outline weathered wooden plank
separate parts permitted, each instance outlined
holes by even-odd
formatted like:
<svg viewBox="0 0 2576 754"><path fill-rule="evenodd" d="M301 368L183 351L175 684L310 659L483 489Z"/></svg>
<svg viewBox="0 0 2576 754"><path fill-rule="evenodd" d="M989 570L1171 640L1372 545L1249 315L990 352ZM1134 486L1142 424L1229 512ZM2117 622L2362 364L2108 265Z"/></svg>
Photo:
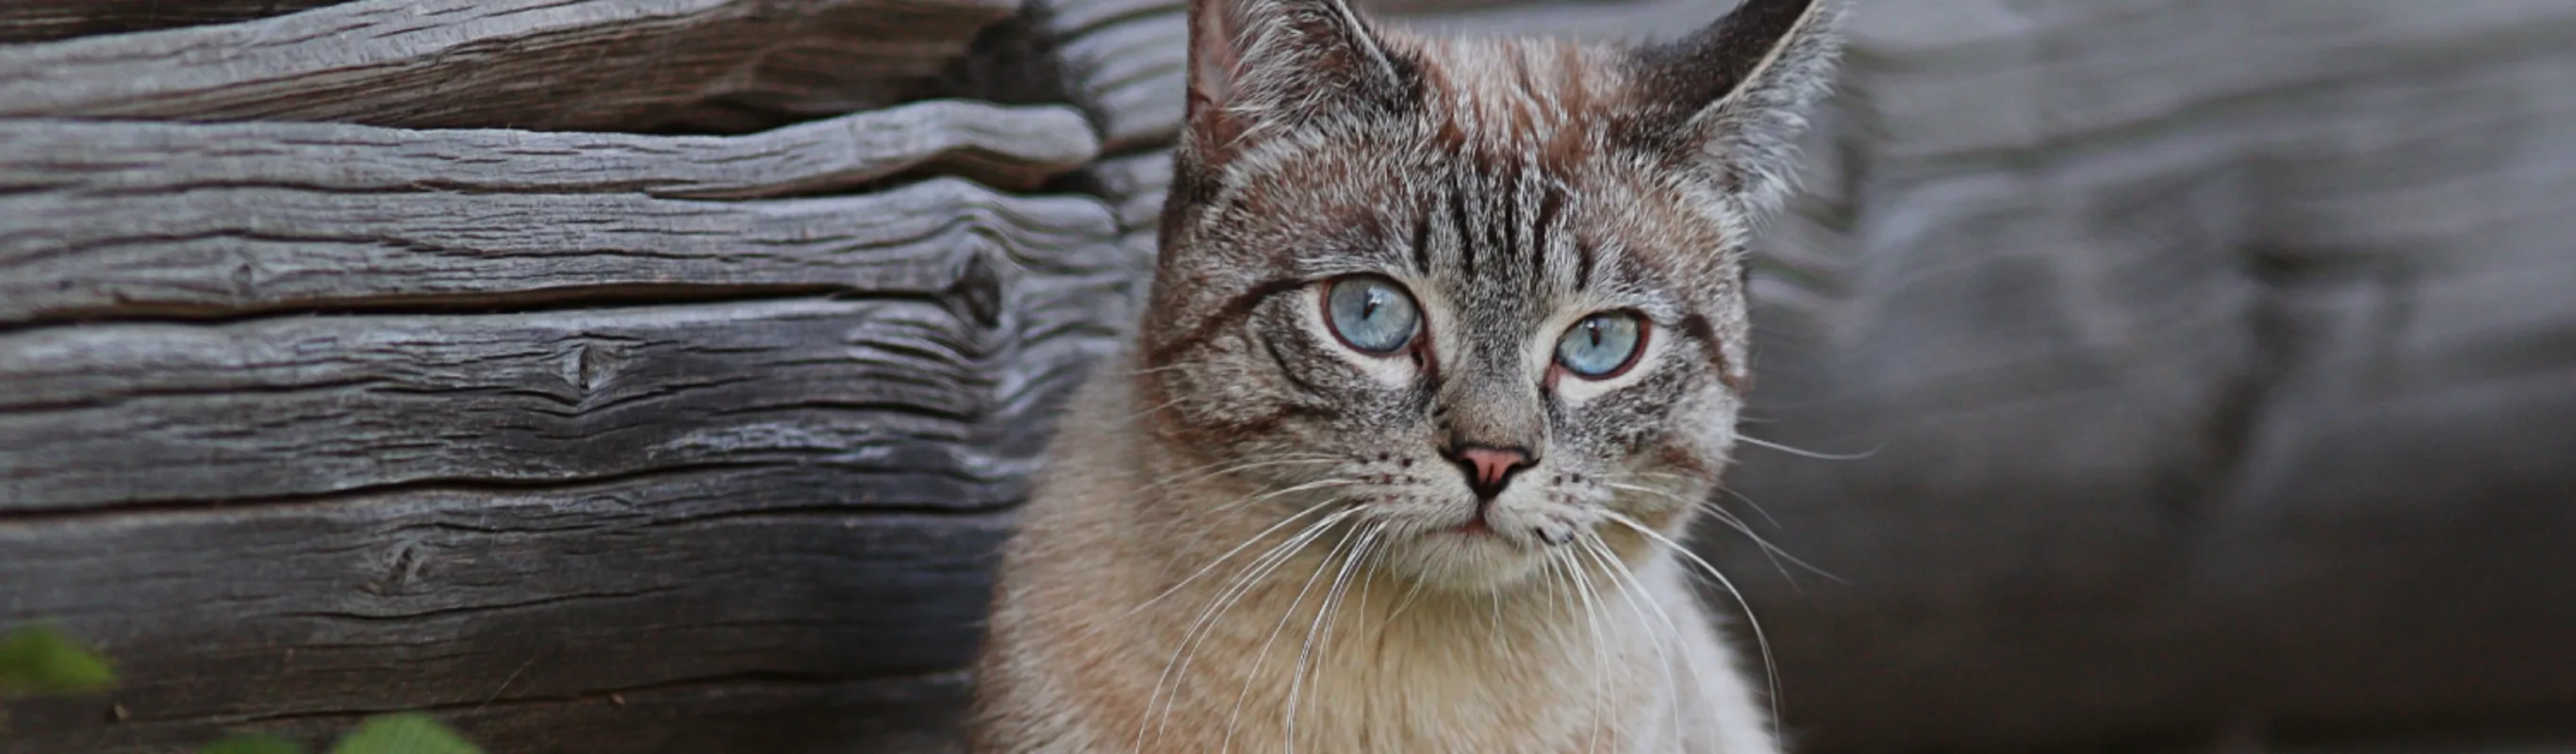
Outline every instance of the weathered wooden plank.
<svg viewBox="0 0 2576 754"><path fill-rule="evenodd" d="M903 499L936 490L828 464L792 463L656 473L595 484L512 488L436 482L398 491L273 504L184 506L141 513L0 513L0 624L50 616L115 658L123 680L109 695L46 705L12 705L13 729L0 751L159 751L236 726L310 733L345 727L360 713L421 708L446 715L497 751L877 751L860 744L937 741L959 696L954 677L901 678L955 668L968 657L988 585L991 551L1008 529L1008 514L916 514L901 509L990 507L1002 500ZM885 475L929 476L925 469L894 468Z"/></svg>
<svg viewBox="0 0 2576 754"><path fill-rule="evenodd" d="M0 115L28 117L132 117L161 119L334 121L410 127L512 127L542 130L647 130L682 127L737 129L890 104L963 51L975 32L1010 15L1017 4L999 0L363 0L240 23L0 47Z"/></svg>
<svg viewBox="0 0 2576 754"><path fill-rule="evenodd" d="M2180 13L2154 0L2024 5L1988 1L1935 7L1879 0L1855 15L1854 78L1871 81L1873 116L1906 128L1877 150L1931 163L1938 157L1988 164L2027 158L2037 150L2086 152L2141 128L2160 129L2246 108L2267 93L2358 81L2394 85L2477 62L2559 51L2576 32L2576 7L2493 0L2434 5L2388 0L2227 5ZM2276 134L2303 121L2277 120L2250 133L2212 130L2212 139Z"/></svg>
<svg viewBox="0 0 2576 754"><path fill-rule="evenodd" d="M1172 153L1165 148L1100 160L1085 171L1102 197L1109 202L1121 226L1132 231L1150 231L1155 229L1171 179Z"/></svg>
<svg viewBox="0 0 2576 754"><path fill-rule="evenodd" d="M1102 135L1105 150L1113 153L1168 143L1177 131L1183 114L1181 93L1186 62L1187 25L1176 11L1134 17L1102 26L1062 42L1058 53L1075 79L1068 87L1076 99L1090 110Z"/></svg>
<svg viewBox="0 0 2576 754"><path fill-rule="evenodd" d="M0 192L50 191L127 195L242 186L291 186L343 192L550 193L631 192L673 198L748 198L845 190L900 174L951 174L1003 189L1025 189L1091 160L1097 143L1078 112L1062 106L1004 107L965 101L931 101L860 113L743 136L719 137L477 130L409 130L333 124L287 123L203 124L0 119Z"/></svg>
<svg viewBox="0 0 2576 754"><path fill-rule="evenodd" d="M190 183L185 176L145 172L143 191L50 189L0 196L0 214L26 219L0 235L0 322L156 315L202 316L315 308L529 305L590 299L631 300L647 295L693 297L824 290L915 295L947 291L967 277L1017 268L1082 276L1100 263L1081 249L1112 237L1118 228L1097 201L1082 197L1017 198L945 177L873 195L737 203L675 200L621 193L478 193L437 189L438 183L372 191L363 181L298 185L267 181ZM528 176L504 169L476 175Z"/></svg>
<svg viewBox="0 0 2576 754"><path fill-rule="evenodd" d="M557 699L498 699L460 704L432 712L490 751L518 754L793 752L804 754L962 754L965 745L953 719L966 700L965 679L957 673L930 676L841 681L777 678L744 678L663 686ZM232 725L201 719L167 721L115 720L104 698L93 700L13 700L12 714L31 735L0 739L0 752L11 754L163 754L196 751L225 730L260 730L303 742L309 751L325 751L361 721L356 713L319 711Z"/></svg>
<svg viewBox="0 0 2576 754"><path fill-rule="evenodd" d="M1050 393L1069 387L1082 356L1100 347L1096 300L1115 296L1122 280L1049 292L1033 280L946 299L855 300L787 299L761 302L551 311L504 315L287 317L206 326L150 323L39 328L0 336L0 380L13 388L0 398L0 510L81 508L120 504L279 498L446 480L515 484L592 479L696 466L802 462L951 480L963 498L990 500L1030 469L1035 448L1026 413ZM1032 355L1022 353L1022 339L1066 341ZM987 310L970 299L1012 302L1010 308Z"/></svg>
<svg viewBox="0 0 2576 754"><path fill-rule="evenodd" d="M169 2L165 0L19 0L0 6L0 44L30 42L230 22L286 14L349 0L192 0L188 2Z"/></svg>
<svg viewBox="0 0 2576 754"><path fill-rule="evenodd" d="M1707 549L1747 587L1779 647L1791 716L1819 748L2076 746L2104 735L2177 735L2243 719L2305 730L2562 719L2576 702L2576 657L2557 636L2576 634L2576 608L2528 596L2560 589L2576 520L2553 500L2576 499L2576 476L2543 459L2576 456L2576 300L2565 196L2576 187L2576 92L2570 8L2521 4L2293 3L2176 12L2145 2L1864 6L1847 90L1811 147L1810 199L1765 240L1753 436L1829 452L1878 451L1862 461L1818 461L1750 448L1730 483L1779 522L1748 514L1770 540L1850 581L1788 583L1738 537L1712 535Z"/></svg>

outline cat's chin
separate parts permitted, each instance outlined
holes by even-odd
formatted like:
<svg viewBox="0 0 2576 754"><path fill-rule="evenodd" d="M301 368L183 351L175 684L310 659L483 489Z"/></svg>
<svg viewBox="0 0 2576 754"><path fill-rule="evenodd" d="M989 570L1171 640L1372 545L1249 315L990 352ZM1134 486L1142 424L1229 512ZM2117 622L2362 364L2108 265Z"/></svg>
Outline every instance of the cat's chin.
<svg viewBox="0 0 2576 754"><path fill-rule="evenodd" d="M1541 570L1546 558L1545 545L1521 542L1482 529L1468 530L1448 528L1418 534L1389 544L1381 566L1392 576L1421 583L1428 588L1451 591L1482 593L1500 591L1530 582Z"/></svg>

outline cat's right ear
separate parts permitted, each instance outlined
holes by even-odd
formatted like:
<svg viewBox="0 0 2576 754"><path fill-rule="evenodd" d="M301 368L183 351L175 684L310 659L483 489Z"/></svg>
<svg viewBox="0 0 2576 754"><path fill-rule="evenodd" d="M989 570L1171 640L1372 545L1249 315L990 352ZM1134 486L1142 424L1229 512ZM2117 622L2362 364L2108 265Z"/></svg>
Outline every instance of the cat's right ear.
<svg viewBox="0 0 2576 754"><path fill-rule="evenodd" d="M1402 109L1416 96L1414 62L1389 52L1376 33L1341 0L1191 0L1188 9L1190 43L1184 143L1204 168L1219 168L1250 141L1353 113L1355 108Z"/></svg>
<svg viewBox="0 0 2576 754"><path fill-rule="evenodd" d="M1718 22L1669 43L1641 50L1636 60L1637 114L1628 137L1631 143L1722 190L1764 207L1774 206L1786 192L1794 142L1806 125L1804 114L1828 90L1841 45L1837 29L1843 0L1745 0Z"/></svg>

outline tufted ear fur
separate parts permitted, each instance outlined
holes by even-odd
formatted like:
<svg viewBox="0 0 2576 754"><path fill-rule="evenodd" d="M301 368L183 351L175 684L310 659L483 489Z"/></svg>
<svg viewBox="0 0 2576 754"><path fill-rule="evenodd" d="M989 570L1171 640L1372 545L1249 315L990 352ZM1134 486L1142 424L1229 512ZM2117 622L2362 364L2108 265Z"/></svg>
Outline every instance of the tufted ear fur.
<svg viewBox="0 0 2576 754"><path fill-rule="evenodd" d="M1193 180L1214 178L1245 147L1258 140L1340 117L1393 113L1409 107L1419 99L1417 64L1408 56L1390 53L1374 31L1341 0L1191 0L1186 113L1176 177L1184 194Z"/></svg>
<svg viewBox="0 0 2576 754"><path fill-rule="evenodd" d="M1840 0L1747 0L1714 24L1680 39L1639 50L1633 60L1638 113L1628 137L1634 147L1757 208L1772 209L1789 190L1795 142L1806 123L1804 112L1830 88L1833 65L1840 52Z"/></svg>

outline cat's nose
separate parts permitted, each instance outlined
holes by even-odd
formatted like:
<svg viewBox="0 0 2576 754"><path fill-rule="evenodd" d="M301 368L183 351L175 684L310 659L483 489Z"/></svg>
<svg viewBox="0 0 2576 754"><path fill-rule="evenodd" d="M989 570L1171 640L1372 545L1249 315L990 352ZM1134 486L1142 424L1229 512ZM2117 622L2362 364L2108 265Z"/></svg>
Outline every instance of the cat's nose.
<svg viewBox="0 0 2576 754"><path fill-rule="evenodd" d="M1535 461L1527 451L1515 448L1502 448L1479 446L1456 446L1443 453L1465 473L1470 487L1480 499L1490 500L1499 495L1518 471L1531 465Z"/></svg>

